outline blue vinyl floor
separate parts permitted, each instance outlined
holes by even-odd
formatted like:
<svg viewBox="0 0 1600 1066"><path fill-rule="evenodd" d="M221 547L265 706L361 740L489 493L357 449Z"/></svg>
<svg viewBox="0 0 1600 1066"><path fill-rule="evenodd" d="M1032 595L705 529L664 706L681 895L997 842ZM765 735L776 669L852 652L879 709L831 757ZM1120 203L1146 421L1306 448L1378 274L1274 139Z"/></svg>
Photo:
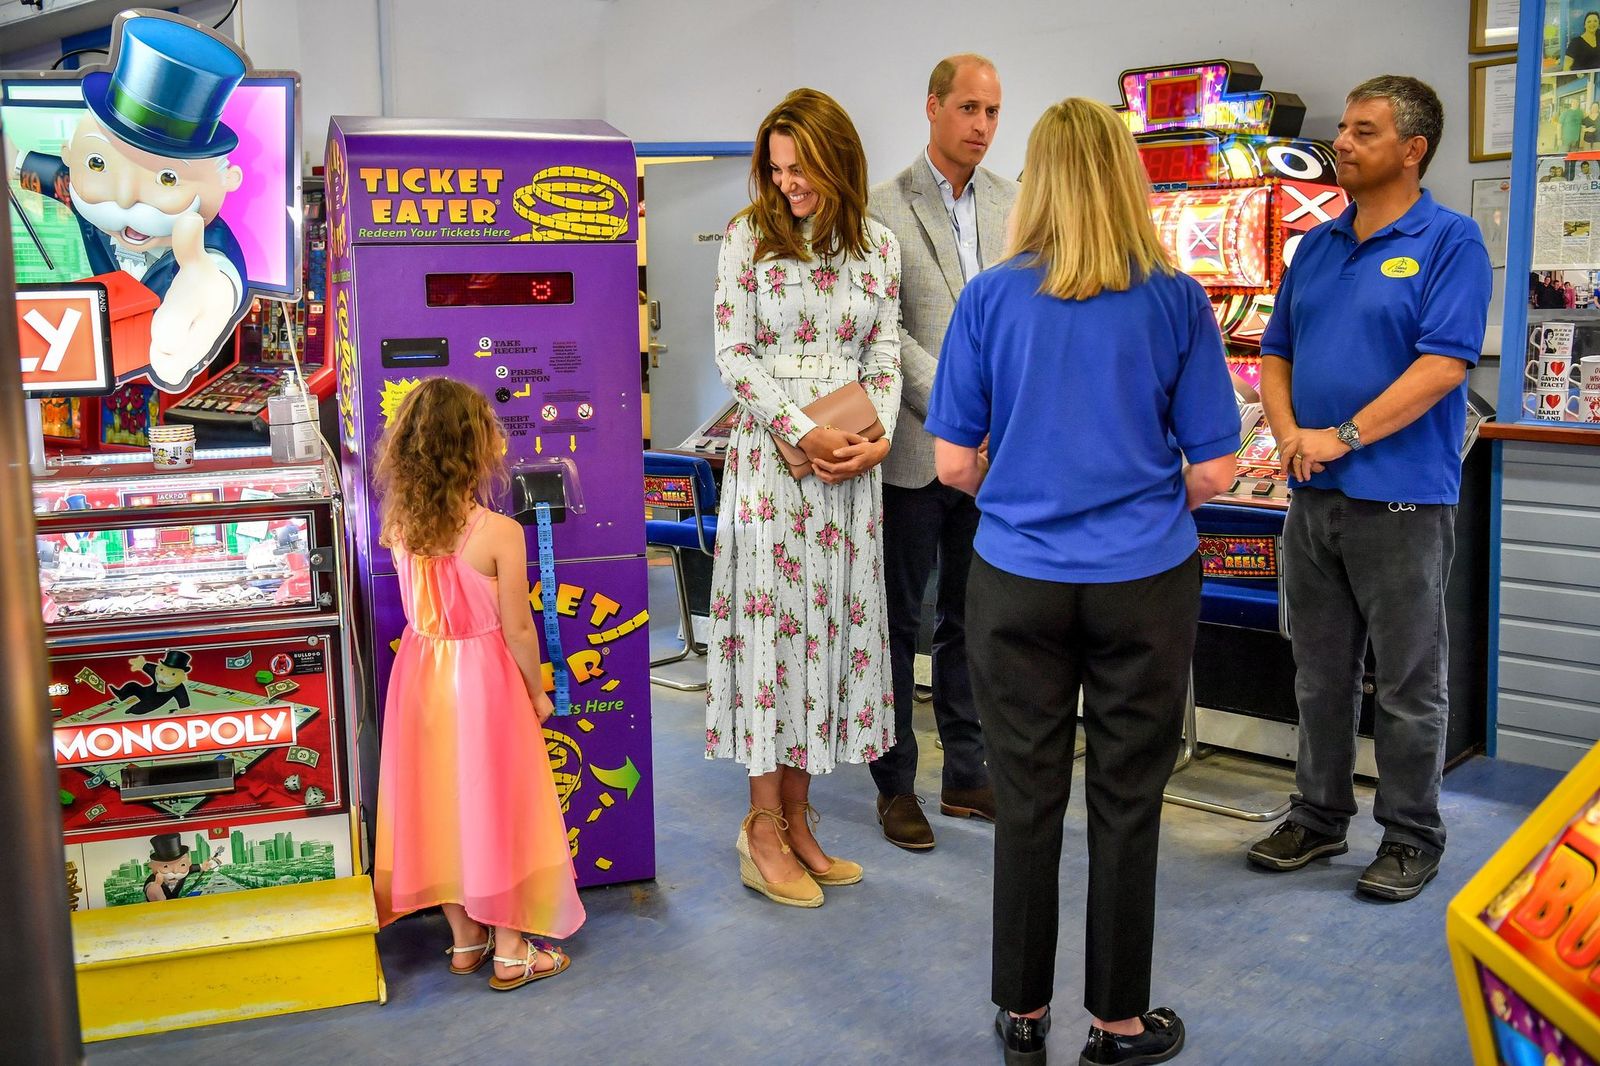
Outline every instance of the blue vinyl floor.
<svg viewBox="0 0 1600 1066"><path fill-rule="evenodd" d="M918 781L939 841L934 851L911 854L886 844L875 825L872 782L864 766L850 766L813 784L823 846L866 865L862 884L829 890L824 908L809 911L775 906L740 885L733 842L747 799L739 767L703 761L703 698L654 689L658 873L654 882L586 891L589 923L568 945L575 959L571 972L506 994L445 972L448 928L437 913L401 921L379 936L391 1001L90 1045L91 1066L169 1063L294 1064L520 1063L799 1066L999 1063L988 996L991 828L937 815L938 753L927 706L918 707L923 769ZM1247 866L1243 851L1264 827L1173 806L1166 808L1162 847L1153 1004L1175 1006L1189 1027L1181 1064L1446 1066L1470 1061L1443 933L1448 900L1559 779L1554 772L1477 757L1446 776L1443 803L1451 843L1438 879L1416 900L1399 906L1367 902L1354 895L1354 882L1379 841L1366 789L1348 854L1292 874L1267 874ZM1063 918L1050 1055L1056 1064L1076 1062L1088 1024L1081 1000L1085 824L1077 790L1068 817L1061 881ZM668 615L670 577L652 569L653 604Z"/></svg>

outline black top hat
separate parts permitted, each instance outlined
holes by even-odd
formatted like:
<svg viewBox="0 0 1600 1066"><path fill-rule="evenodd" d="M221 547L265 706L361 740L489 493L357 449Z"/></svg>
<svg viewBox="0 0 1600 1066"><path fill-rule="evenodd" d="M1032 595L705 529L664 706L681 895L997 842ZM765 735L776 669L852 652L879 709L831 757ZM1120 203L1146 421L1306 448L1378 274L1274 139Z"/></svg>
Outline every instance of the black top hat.
<svg viewBox="0 0 1600 1066"><path fill-rule="evenodd" d="M166 650L159 665L184 671L188 671L191 667L191 654L180 650Z"/></svg>
<svg viewBox="0 0 1600 1066"><path fill-rule="evenodd" d="M150 838L151 847L150 860L165 862L176 860L187 854L190 850L188 846L181 843L181 834L175 833L157 834Z"/></svg>
<svg viewBox="0 0 1600 1066"><path fill-rule="evenodd" d="M88 73L82 81L85 104L106 127L134 147L162 156L190 159L223 156L237 146L238 136L220 120L224 106L247 70L241 56L223 41L190 24L155 15L142 15L123 22L114 70Z"/></svg>

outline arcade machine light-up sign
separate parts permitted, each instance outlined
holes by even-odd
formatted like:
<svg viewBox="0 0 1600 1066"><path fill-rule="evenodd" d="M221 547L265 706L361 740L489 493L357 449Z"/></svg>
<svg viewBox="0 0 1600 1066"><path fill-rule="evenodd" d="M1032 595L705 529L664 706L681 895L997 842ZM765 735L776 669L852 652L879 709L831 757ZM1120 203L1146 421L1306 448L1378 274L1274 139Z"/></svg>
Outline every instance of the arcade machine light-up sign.
<svg viewBox="0 0 1600 1066"><path fill-rule="evenodd" d="M1349 200L1334 183L1334 157L1329 143L1298 137L1306 107L1295 94L1259 90L1263 78L1256 66L1232 59L1132 70L1121 74L1122 114L1134 136L1154 189L1151 204L1156 230L1178 265L1206 288L1225 339L1230 367L1240 383L1241 438L1239 477L1228 491L1197 514L1207 591L1206 620L1274 631L1282 629L1277 548L1289 492L1278 468L1277 448L1255 393L1260 378L1260 340L1272 312L1275 292L1301 234L1339 215Z"/></svg>
<svg viewBox="0 0 1600 1066"><path fill-rule="evenodd" d="M379 513L370 491L374 446L406 395L426 377L446 374L488 395L508 435L508 461L526 493L502 509L526 513L538 499L550 505L548 571L529 530L531 609L538 615L550 586L561 652L554 657L542 631L547 690L556 691L557 714L544 729L581 886L654 876L645 548L640 494L643 480L638 333L636 166L631 141L602 122L476 122L337 117L331 123L326 159L330 309L351 535L364 607L360 639L374 649L376 706L381 708L403 616L394 563L379 541ZM560 672L569 688L569 708L559 698Z"/></svg>
<svg viewBox="0 0 1600 1066"><path fill-rule="evenodd" d="M247 56L208 27L161 11L123 11L116 20L107 64L78 71L19 71L0 73L0 115L9 157L5 179L18 283L19 334L24 358L24 386L32 396L106 393L121 385L145 417L144 385L171 395L187 389L228 342L254 296L294 299L300 286L298 75L250 70ZM85 382L79 359L89 343L102 345L112 364L112 381ZM125 426L103 428L101 439L115 441ZM132 186L138 202L124 206L120 190Z"/></svg>
<svg viewBox="0 0 1600 1066"><path fill-rule="evenodd" d="M1600 750L1598 746L1577 764L1448 905L1446 932L1474 1061L1479 1064L1593 1066L1600 1062L1600 793Z"/></svg>

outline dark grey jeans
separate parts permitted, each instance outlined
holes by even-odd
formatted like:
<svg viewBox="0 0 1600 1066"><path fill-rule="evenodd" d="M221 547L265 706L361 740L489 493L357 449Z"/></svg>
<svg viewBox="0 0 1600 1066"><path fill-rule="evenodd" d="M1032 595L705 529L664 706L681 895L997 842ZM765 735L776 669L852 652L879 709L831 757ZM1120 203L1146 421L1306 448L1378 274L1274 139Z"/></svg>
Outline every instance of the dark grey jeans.
<svg viewBox="0 0 1600 1066"><path fill-rule="evenodd" d="M1379 778L1373 814L1384 830L1383 840L1413 845L1438 856L1445 849L1445 832L1438 805L1448 713L1448 636L1445 612L1445 588L1454 548L1455 505L1398 504L1352 499L1337 491L1296 489L1284 529L1284 556L1300 725L1296 784L1289 819L1322 834L1343 835L1357 809L1353 787L1356 736L1366 649L1370 640L1375 664L1376 697L1375 750Z"/></svg>

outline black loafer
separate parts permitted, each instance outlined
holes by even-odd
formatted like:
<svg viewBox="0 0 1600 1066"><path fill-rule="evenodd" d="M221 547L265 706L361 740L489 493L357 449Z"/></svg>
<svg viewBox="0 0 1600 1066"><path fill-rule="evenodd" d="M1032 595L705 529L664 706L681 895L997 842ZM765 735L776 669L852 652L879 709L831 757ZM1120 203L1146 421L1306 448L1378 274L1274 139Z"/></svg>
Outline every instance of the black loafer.
<svg viewBox="0 0 1600 1066"><path fill-rule="evenodd" d="M1438 874L1439 857L1423 851L1418 847L1398 842L1386 842L1380 845L1376 858L1364 871L1357 884L1358 891L1366 895L1392 901L1405 901L1413 898Z"/></svg>
<svg viewBox="0 0 1600 1066"><path fill-rule="evenodd" d="M996 1015L995 1027L1004 1047L1004 1063L1008 1066L1046 1066L1045 1038L1050 1028L1050 1013L1047 1007L1044 1015L1037 1019L1015 1017L1002 1007Z"/></svg>
<svg viewBox="0 0 1600 1066"><path fill-rule="evenodd" d="M1162 1007L1146 1012L1141 1017L1145 1031L1136 1036L1122 1036L1091 1026L1088 1040L1080 1057L1080 1066L1140 1066L1168 1061L1177 1055L1184 1045L1185 1031L1182 1021L1171 1008Z"/></svg>
<svg viewBox="0 0 1600 1066"><path fill-rule="evenodd" d="M1251 863L1266 869L1278 871L1298 870L1318 857L1344 854L1349 850L1345 837L1320 834L1301 824L1287 819L1274 828L1271 834L1252 845L1247 856Z"/></svg>

